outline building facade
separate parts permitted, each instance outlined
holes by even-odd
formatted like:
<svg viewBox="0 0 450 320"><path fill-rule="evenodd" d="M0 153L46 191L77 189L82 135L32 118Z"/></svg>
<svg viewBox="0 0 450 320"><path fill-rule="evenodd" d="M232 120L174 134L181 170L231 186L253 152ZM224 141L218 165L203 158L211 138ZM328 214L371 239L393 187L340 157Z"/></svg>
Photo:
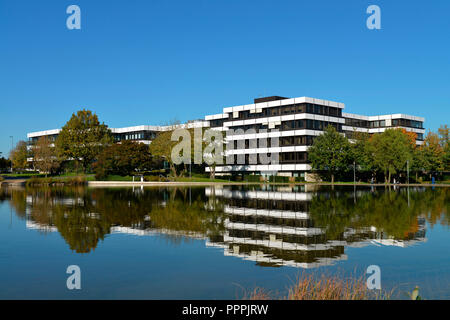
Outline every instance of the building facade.
<svg viewBox="0 0 450 320"><path fill-rule="evenodd" d="M417 133L416 144L422 144L425 131L423 125L425 118L402 114L396 114L376 116L366 116L347 113L342 112L346 105L342 103L306 97L290 98L274 96L256 99L253 104L243 105L224 108L221 114L210 115L205 117L211 128L227 132L226 139L227 145L226 156L231 158L230 164L215 167L216 174L244 171L271 175L302 176L311 169L308 160L308 147L313 144L315 137L322 134L325 128L330 125L350 139L354 137L355 132L380 133L389 128L401 128L407 131ZM251 155L258 154L273 154L278 153L278 163L264 164L260 163L259 159L251 161ZM240 163L237 159L240 155L244 155L244 162ZM258 141L267 140L265 146L260 146ZM273 145L274 138L278 140L276 145Z"/></svg>
<svg viewBox="0 0 450 320"><path fill-rule="evenodd" d="M225 135L224 155L226 159L225 163L216 165L214 169L217 175L226 175L238 172L255 173L266 175L303 176L311 169L308 159L308 149L313 143L315 138L321 134L330 125L351 140L357 132L365 132L369 134L381 133L389 128L401 128L409 132L413 132L417 135L416 142L419 145L423 143L425 129L423 125L425 119L420 117L402 114L395 114L375 116L366 116L342 112L345 107L344 103L306 97L290 98L275 96L254 99L254 103L223 108L222 113L206 116L204 120L192 121L177 127L188 128L209 128L220 131ZM148 144L155 138L158 132L172 130L174 126L153 126L143 125L134 127L118 128L111 128L115 141L119 143L125 140L130 140ZM29 144L33 144L39 137L46 136L54 140L59 133L60 129L28 133ZM276 161L261 161L262 155L269 156L277 154ZM205 171L209 172L211 168L207 167Z"/></svg>

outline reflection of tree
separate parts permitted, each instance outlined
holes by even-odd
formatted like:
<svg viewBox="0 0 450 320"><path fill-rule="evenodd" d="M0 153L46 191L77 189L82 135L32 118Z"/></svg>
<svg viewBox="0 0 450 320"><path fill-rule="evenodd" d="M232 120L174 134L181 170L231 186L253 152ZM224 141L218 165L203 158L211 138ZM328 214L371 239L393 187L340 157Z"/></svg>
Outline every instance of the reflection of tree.
<svg viewBox="0 0 450 320"><path fill-rule="evenodd" d="M224 231L224 216L223 209L224 199L213 195L206 197L203 188L146 188L142 190L124 189L99 189L79 188L7 189L0 189L0 202L8 200L18 216L29 219L40 225L56 227L72 250L81 253L89 252L96 248L98 242L111 232L111 227L120 226L143 230L161 229L168 234L167 240L173 243L179 243L181 234L193 234L207 236L213 241L220 241ZM341 240L344 232L350 228L358 230L373 226L383 235L390 236L402 240L411 239L418 230L418 217L424 217L432 225L439 223L448 227L450 222L449 197L450 188L431 189L426 187L423 191L418 191L402 189L398 191L380 190L374 193L361 193L355 201L352 193L332 191L319 191L310 202L301 202L289 203L289 208L278 208L282 210L292 210L291 205L295 205L295 211L306 211L310 213L311 218L307 224L297 227L322 227L326 234L307 237L301 241L288 235L283 235L283 241L299 243L306 241L316 242L314 237ZM272 208L274 202L270 200L242 199L230 199L245 207ZM346 241L360 241L359 237L370 237L364 230L355 235L347 235ZM269 217L260 223L272 224ZM236 218L228 217L232 222ZM245 222L245 216L239 219Z"/></svg>
<svg viewBox="0 0 450 320"><path fill-rule="evenodd" d="M175 231L185 231L205 234L216 234L219 232L224 230L220 217L222 211L216 209L212 211L207 211L205 208L205 201L198 197L189 202L182 198L178 197L172 197L172 200L164 205L155 206L150 213L150 218L154 227L168 229ZM171 191L176 193L176 190Z"/></svg>
<svg viewBox="0 0 450 320"><path fill-rule="evenodd" d="M332 191L328 193L320 193L311 200L310 213L315 225L324 229L329 237L337 238L348 228L358 229L373 226L379 231L397 239L409 239L418 229L418 216L425 216L431 225L440 221L444 225L449 225L448 196L449 189L445 188L434 190L427 188L422 192L411 192L408 199L408 190L392 191L388 190L375 193L365 193L357 198L356 203L351 195Z"/></svg>
<svg viewBox="0 0 450 320"><path fill-rule="evenodd" d="M86 253L96 248L98 241L104 239L105 235L111 232L111 227L118 226L142 229L165 229L171 231L178 231L182 234L190 233L213 234L223 229L220 206L213 209L207 207L208 199L205 198L203 189L199 188L188 189L184 188L172 188L146 189L136 192L131 189L44 188L39 189L14 190L10 189L9 193L2 189L0 200L9 199L19 215L25 217L28 203L28 218L43 227L48 226L56 227L71 249L79 253ZM179 237L174 236L166 239L175 243L179 242Z"/></svg>
<svg viewBox="0 0 450 320"><path fill-rule="evenodd" d="M9 200L11 205L14 209L17 215L21 218L25 218L26 214L26 193L24 189L20 188L16 189L17 188L0 188L0 203L6 200Z"/></svg>
<svg viewBox="0 0 450 320"><path fill-rule="evenodd" d="M54 209L54 215L53 219L54 223L61 235L67 242L72 250L74 250L78 253L87 253L96 248L97 244L100 239L103 240L105 235L109 233L110 225L104 219L97 219L91 215L85 207L77 206L70 208L65 207L61 205L57 205Z"/></svg>

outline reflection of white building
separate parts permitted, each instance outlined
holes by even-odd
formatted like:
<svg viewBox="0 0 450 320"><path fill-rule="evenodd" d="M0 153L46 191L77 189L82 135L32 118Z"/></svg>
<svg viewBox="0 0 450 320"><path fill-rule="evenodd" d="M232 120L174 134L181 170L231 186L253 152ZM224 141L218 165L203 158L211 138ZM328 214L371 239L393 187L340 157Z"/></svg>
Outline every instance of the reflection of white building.
<svg viewBox="0 0 450 320"><path fill-rule="evenodd" d="M206 188L205 192L206 196L214 196L223 198L225 202L224 211L227 217L224 222L225 230L222 241L207 241L206 246L219 247L223 249L226 256L233 256L267 265L279 266L284 265L305 268L311 268L333 264L337 261L346 260L347 256L344 252L345 247L363 247L369 245L378 244L404 247L425 241L425 220L419 220L419 229L412 240L399 240L387 237L382 232L373 227L369 227L355 229L349 228L336 239L328 239L324 229L315 225L308 212L308 206L315 193L309 192L296 192L288 187L277 188L271 187L273 190L262 191L258 190L236 190L217 188ZM305 208L301 211L290 210L289 202L293 203L292 207ZM266 208L254 207L262 205L259 200L266 201Z"/></svg>
<svg viewBox="0 0 450 320"><path fill-rule="evenodd" d="M332 265L338 261L347 260L345 252L346 247L362 247L370 245L378 245L405 247L426 241L425 234L425 219L418 218L418 228L411 232L407 239L395 239L387 235L382 231L370 226L355 229L350 227L338 235L330 236L324 227L316 225L309 212L311 202L314 196L314 192L304 192L304 186L299 193L295 188L271 186L263 190L240 190L232 188L205 188L205 194L211 201L206 201L205 208L215 203L214 197L220 198L224 206L224 219L217 222L223 223L224 231L212 236L199 232L195 232L157 228L152 227L151 215L147 215L137 225L129 226L111 225L108 233L138 236L165 236L179 238L205 240L207 247L214 247L222 249L225 256L233 256L244 260L253 261L262 266L288 266L300 268L312 268L323 266ZM27 215L26 228L48 232L54 232L58 231L56 227L38 223L32 220L31 212L34 205L39 204L41 200L27 197ZM67 206L83 206L82 199L61 198L52 200L52 203ZM98 213L88 213L87 217L94 219L102 219ZM51 215L51 207L49 205L47 213Z"/></svg>
<svg viewBox="0 0 450 320"><path fill-rule="evenodd" d="M35 222L27 218L26 223L26 228L32 230L37 230L43 232L56 232L58 231L57 227L39 223Z"/></svg>

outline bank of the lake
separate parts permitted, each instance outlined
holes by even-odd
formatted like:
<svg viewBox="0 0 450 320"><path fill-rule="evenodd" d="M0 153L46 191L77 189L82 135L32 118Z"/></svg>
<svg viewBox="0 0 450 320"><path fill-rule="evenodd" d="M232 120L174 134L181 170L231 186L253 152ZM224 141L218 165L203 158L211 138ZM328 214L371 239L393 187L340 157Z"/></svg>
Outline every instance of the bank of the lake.
<svg viewBox="0 0 450 320"><path fill-rule="evenodd" d="M428 183L392 184L379 183L379 184L362 183L336 182L333 184L329 182L251 182L243 181L243 182L220 180L211 180L213 181L203 180L199 181L186 179L179 181L116 181L112 180L104 181L98 181L81 176L79 177L58 177L18 179L7 179L0 181L0 185L4 187L15 186L42 187L79 186L86 185L90 187L106 187L149 186L199 186L222 185L287 185L285 186L298 185L337 186L359 186L378 187L382 186L391 187L450 187L450 182L432 184Z"/></svg>

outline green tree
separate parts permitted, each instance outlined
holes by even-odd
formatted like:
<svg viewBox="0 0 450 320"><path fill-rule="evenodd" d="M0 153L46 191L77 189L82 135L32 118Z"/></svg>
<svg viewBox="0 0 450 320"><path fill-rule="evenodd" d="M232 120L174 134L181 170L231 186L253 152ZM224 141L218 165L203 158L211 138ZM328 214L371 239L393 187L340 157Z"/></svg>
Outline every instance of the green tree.
<svg viewBox="0 0 450 320"><path fill-rule="evenodd" d="M86 173L92 163L104 148L113 142L111 132L105 124L99 122L97 115L88 110L83 109L72 115L71 119L63 127L56 140L56 146L58 155L62 158L67 159L72 159L82 164L84 170Z"/></svg>
<svg viewBox="0 0 450 320"><path fill-rule="evenodd" d="M174 178L178 176L176 167L172 160L171 154L173 146L175 146L178 142L171 140L172 132L174 131L163 131L158 133L156 137L150 145L150 153L155 156L163 158L170 166L171 173Z"/></svg>
<svg viewBox="0 0 450 320"><path fill-rule="evenodd" d="M374 166L380 169L385 174L385 183L390 183L392 175L396 173L397 171L405 168L407 160L411 160L413 153L410 137L404 133L401 129L386 129L383 133L375 134L371 137L369 147Z"/></svg>
<svg viewBox="0 0 450 320"><path fill-rule="evenodd" d="M29 155L29 154L26 141L19 141L14 149L11 151L10 158L12 162L13 169L17 171L22 171L26 169L29 165L27 160Z"/></svg>
<svg viewBox="0 0 450 320"><path fill-rule="evenodd" d="M47 174L52 172L56 170L59 166L60 162L58 160L54 146L52 146L52 142L45 135L38 140L36 144L33 148L34 158L34 165L38 170Z"/></svg>
<svg viewBox="0 0 450 320"><path fill-rule="evenodd" d="M347 138L342 135L332 126L328 126L322 135L316 137L312 146L308 150L308 157L311 162L312 169L326 171L330 174L332 183L334 183L335 175L338 171L344 171L348 170L351 159L350 148L350 144Z"/></svg>
<svg viewBox="0 0 450 320"><path fill-rule="evenodd" d="M354 161L361 171L373 171L373 160L370 152L369 143L370 135L365 132L355 132L353 138L353 142L351 145L351 157L353 161Z"/></svg>
<svg viewBox="0 0 450 320"><path fill-rule="evenodd" d="M3 157L1 158L0 159L0 172L3 172L8 170L11 166L11 162L10 160Z"/></svg>
<svg viewBox="0 0 450 320"><path fill-rule="evenodd" d="M423 150L421 147L418 147L413 150L412 157L410 165L410 169L414 172L415 172L415 179L417 183L418 181L418 177L419 173L424 171L425 166L425 162Z"/></svg>

